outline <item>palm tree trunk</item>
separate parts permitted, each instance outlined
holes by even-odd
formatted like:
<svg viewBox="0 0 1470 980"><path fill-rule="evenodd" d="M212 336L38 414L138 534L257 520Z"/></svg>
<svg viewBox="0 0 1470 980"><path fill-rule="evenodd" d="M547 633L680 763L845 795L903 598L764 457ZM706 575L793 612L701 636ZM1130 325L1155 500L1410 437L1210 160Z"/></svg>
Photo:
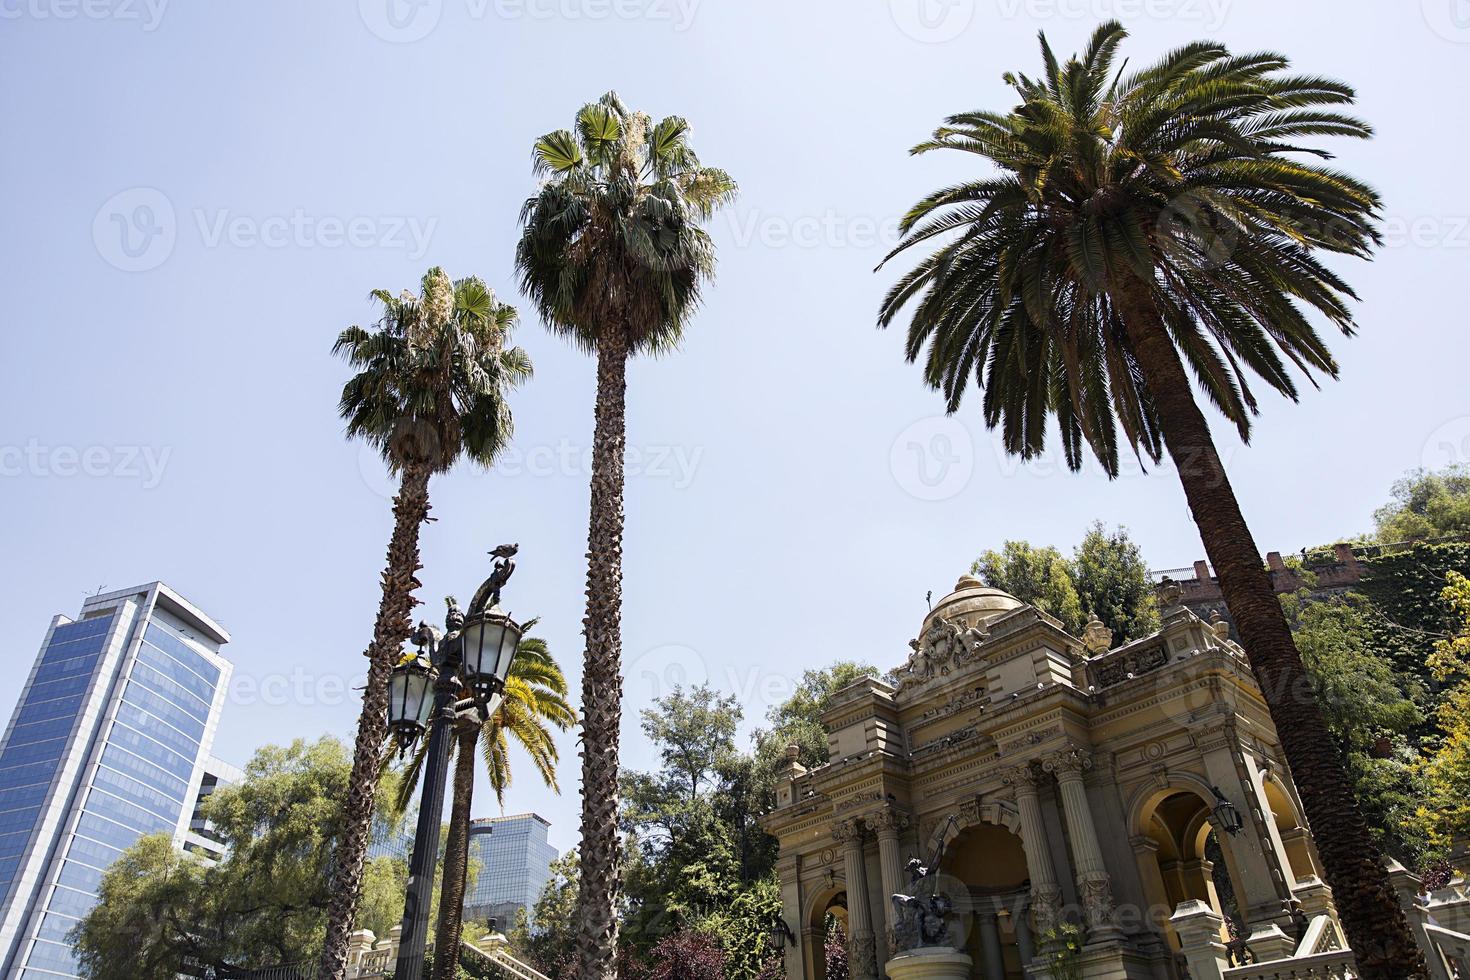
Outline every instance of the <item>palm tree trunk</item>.
<svg viewBox="0 0 1470 980"><path fill-rule="evenodd" d="M439 914L436 930L433 980L455 980L458 974L459 952L463 926L463 908L468 866L468 847L475 774L475 748L481 730L477 723L458 733L451 814L444 852Z"/></svg>
<svg viewBox="0 0 1470 980"><path fill-rule="evenodd" d="M412 630L411 612L416 602L413 595L419 584L415 576L420 567L418 542L420 529L430 510L428 494L429 468L419 465L405 467L393 509L395 521L381 583L382 593L371 645L366 649L369 669L357 731L352 769L339 840L336 848L326 935L318 972L319 980L344 980L347 966L347 944L355 923L367 850L370 845L377 787L386 752L388 676Z"/></svg>
<svg viewBox="0 0 1470 980"><path fill-rule="evenodd" d="M619 751L622 687L620 668L621 558L623 517L627 340L622 330L609 330L599 342L589 525L583 684L581 878L578 896L578 956L580 980L615 980L618 925L615 906L620 885L620 846L617 832Z"/></svg>
<svg viewBox="0 0 1470 980"><path fill-rule="evenodd" d="M1157 411L1163 438L1181 479L1194 520L1276 728L1311 827L1342 924L1365 980L1398 980L1427 976L1425 964L1388 880L1379 849L1367 827L1320 712L1311 684L1259 551L1248 528L1182 364L1144 283L1134 282L1116 296L1128 338Z"/></svg>

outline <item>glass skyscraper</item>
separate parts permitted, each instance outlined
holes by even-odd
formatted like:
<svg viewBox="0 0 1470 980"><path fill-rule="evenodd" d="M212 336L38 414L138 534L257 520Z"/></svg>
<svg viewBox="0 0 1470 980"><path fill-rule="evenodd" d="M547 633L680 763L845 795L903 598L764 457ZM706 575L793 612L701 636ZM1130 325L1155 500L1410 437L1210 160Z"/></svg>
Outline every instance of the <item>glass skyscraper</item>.
<svg viewBox="0 0 1470 980"><path fill-rule="evenodd" d="M67 934L94 905L103 871L142 835L165 833L182 847L200 828L191 827L232 666L218 651L230 638L219 625L166 585L158 582L89 598L76 620L55 616L0 745L0 975L7 980L50 980L78 975Z"/></svg>
<svg viewBox="0 0 1470 980"><path fill-rule="evenodd" d="M465 899L465 917L482 922L494 916L500 932L508 932L514 924L517 910L525 909L529 919L536 901L550 877L550 866L559 854L548 841L549 822L535 813L472 820L469 843L471 861L478 861L478 874Z"/></svg>

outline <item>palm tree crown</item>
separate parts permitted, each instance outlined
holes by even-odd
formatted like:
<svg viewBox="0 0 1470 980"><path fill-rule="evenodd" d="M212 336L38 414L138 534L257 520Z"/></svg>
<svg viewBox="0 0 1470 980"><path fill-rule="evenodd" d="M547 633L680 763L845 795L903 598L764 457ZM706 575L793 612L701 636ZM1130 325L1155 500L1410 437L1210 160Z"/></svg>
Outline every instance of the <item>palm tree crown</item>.
<svg viewBox="0 0 1470 980"><path fill-rule="evenodd" d="M384 313L375 330L353 325L340 334L334 349L358 370L343 388L340 406L349 436L360 437L380 451L394 472L417 462L436 472L447 469L462 456L488 466L511 439L512 419L506 393L532 376L532 365L524 349L504 345L518 317L514 307L500 302L482 280L471 277L452 283L441 269L433 268L424 276L422 296L376 290L370 295L381 303Z"/></svg>
<svg viewBox="0 0 1470 980"><path fill-rule="evenodd" d="M596 350L599 336L613 330L625 331L629 352L660 352L677 344L688 317L697 305L702 282L714 272L714 248L701 223L735 195L736 184L723 170L702 166L687 141L690 128L685 119L672 115L655 124L645 114L630 111L613 92L579 110L574 131L558 130L538 139L534 152L535 171L545 179L539 193L525 202L522 212L523 233L515 255L524 288L549 326L589 352Z"/></svg>
<svg viewBox="0 0 1470 980"><path fill-rule="evenodd" d="M1288 59L1273 53L1232 55L1220 44L1200 41L1175 50L1151 67L1126 75L1112 67L1125 30L1116 21L1098 27L1084 56L1060 64L1042 35L1043 76L1005 75L1021 102L1007 113L976 111L953 116L913 153L944 149L976 154L999 166L999 174L946 187L922 199L903 218L904 239L887 258L939 237L942 243L888 292L879 319L886 327L913 301L906 356L915 361L927 344L925 381L944 392L951 412L957 410L971 375L982 390L985 423L1001 427L1007 450L1028 459L1043 451L1047 415L1056 415L1067 461L1076 470L1085 441L1111 476L1118 472L1118 425L1133 449L1157 462L1163 452L1158 417L1124 325L1117 292L1141 286L1140 301L1152 304L1207 397L1248 439L1257 403L1248 381L1254 376L1293 400L1298 392L1284 362L1335 376L1337 364L1303 310L1315 310L1345 332L1352 332L1351 288L1313 255L1318 250L1366 257L1378 238L1373 224L1380 200L1368 186L1319 162L1330 154L1292 142L1308 136L1370 136L1369 126L1332 108L1353 102L1353 89L1335 80L1287 73Z"/></svg>

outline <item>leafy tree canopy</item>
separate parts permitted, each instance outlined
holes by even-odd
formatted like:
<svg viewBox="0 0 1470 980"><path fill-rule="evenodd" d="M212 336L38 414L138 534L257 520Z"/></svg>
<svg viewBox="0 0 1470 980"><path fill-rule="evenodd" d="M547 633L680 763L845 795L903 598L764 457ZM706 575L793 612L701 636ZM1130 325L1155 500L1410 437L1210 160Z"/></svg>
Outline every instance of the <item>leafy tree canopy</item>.
<svg viewBox="0 0 1470 980"><path fill-rule="evenodd" d="M1458 465L1438 471L1414 470L1393 484L1391 501L1374 512L1377 541L1385 544L1470 534L1470 467Z"/></svg>
<svg viewBox="0 0 1470 980"><path fill-rule="evenodd" d="M1137 544L1132 541L1124 527L1109 532L1100 520L1092 525L1069 559L1054 547L1036 547L1025 541L1006 541L1000 551L987 550L974 563L971 571L992 587L999 588L1057 618L1070 633L1079 634L1092 614L1113 630L1115 641L1134 639L1156 630L1159 624L1154 592L1147 575L1148 567Z"/></svg>
<svg viewBox="0 0 1470 980"><path fill-rule="evenodd" d="M1423 769L1430 789L1420 814L1436 844L1447 847L1456 843L1463 845L1470 837L1470 579L1455 571L1448 574L1444 598L1453 608L1461 624L1457 634L1437 644L1429 664L1437 679L1449 686L1439 706L1437 719L1444 734L1438 748L1426 761Z"/></svg>
<svg viewBox="0 0 1470 980"><path fill-rule="evenodd" d="M204 812L229 850L226 858L215 866L174 848L166 834L144 838L123 854L103 878L98 903L73 933L83 974L92 980L173 980L192 963L223 977L239 976L248 969L310 961L319 951L325 931L333 843L340 827L352 761L344 745L327 737L315 742L299 740L286 747L266 746L257 752L239 785L220 788L206 801ZM357 926L385 934L400 918L406 869L401 861L383 857L368 864Z"/></svg>

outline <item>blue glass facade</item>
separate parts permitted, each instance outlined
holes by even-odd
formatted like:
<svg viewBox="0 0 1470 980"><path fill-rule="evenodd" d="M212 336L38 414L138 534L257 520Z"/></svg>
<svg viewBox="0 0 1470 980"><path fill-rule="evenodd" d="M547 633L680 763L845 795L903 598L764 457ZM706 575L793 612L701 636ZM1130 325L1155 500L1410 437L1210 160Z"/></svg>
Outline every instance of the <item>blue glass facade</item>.
<svg viewBox="0 0 1470 980"><path fill-rule="evenodd" d="M6 900L0 930L7 980L53 980L78 974L67 934L94 905L104 870L143 835L164 833L181 842L192 816L229 669L217 648L229 638L165 587L158 585L92 600L89 606L120 596L113 608L85 609L86 619L56 625L43 649L0 752L0 892Z"/></svg>
<svg viewBox="0 0 1470 980"><path fill-rule="evenodd" d="M534 813L473 821L471 830L470 858L478 864L478 873L465 898L465 917L483 921L494 916L501 932L508 931L512 927L517 909L524 909L529 916L540 893L550 878L550 867L558 853L548 840L549 822Z"/></svg>

